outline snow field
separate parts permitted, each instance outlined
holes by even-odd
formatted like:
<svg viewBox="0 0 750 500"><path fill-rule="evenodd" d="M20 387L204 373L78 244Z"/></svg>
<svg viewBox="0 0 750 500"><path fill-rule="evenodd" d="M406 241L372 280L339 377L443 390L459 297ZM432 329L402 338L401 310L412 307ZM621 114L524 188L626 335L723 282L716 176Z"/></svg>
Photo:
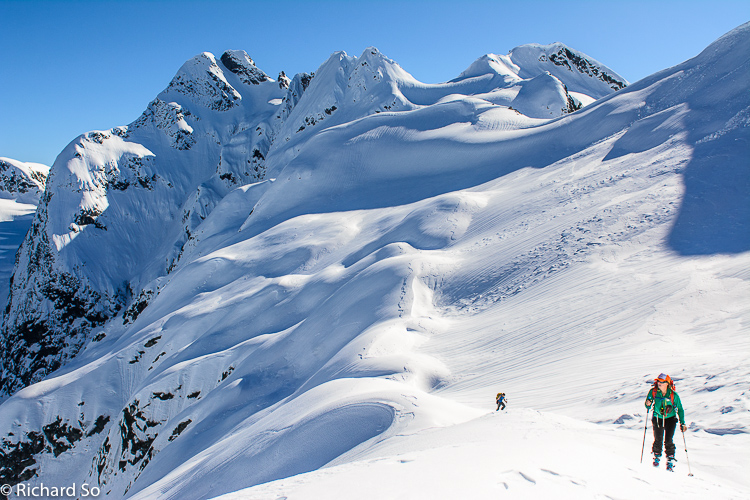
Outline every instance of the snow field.
<svg viewBox="0 0 750 500"><path fill-rule="evenodd" d="M735 499L745 498L746 490L731 480L711 473L722 471L736 478L747 462L737 462L723 453L700 447L699 441L688 436L693 477L687 477L687 461L681 458L674 473L652 468L648 455L639 463L642 431L592 424L549 413L512 407L500 412L491 412L465 423L442 429L429 429L414 435L394 437L358 456L336 461L326 468L220 496L220 500L249 499L256 500L338 498L388 499L532 498L594 499L599 498L712 498ZM695 461L695 455L710 459L713 465ZM717 442L711 445L717 449L721 444Z"/></svg>

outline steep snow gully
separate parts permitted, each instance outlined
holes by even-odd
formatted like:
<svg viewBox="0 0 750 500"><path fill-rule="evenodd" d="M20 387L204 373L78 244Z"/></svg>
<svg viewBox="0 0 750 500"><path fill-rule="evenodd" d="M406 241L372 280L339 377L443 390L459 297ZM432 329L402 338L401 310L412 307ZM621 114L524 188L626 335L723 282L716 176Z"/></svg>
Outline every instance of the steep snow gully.
<svg viewBox="0 0 750 500"><path fill-rule="evenodd" d="M451 82L424 85L373 47L357 58L337 51L314 73L271 79L242 51L198 55L187 63L132 125L83 134L65 149L51 168L33 220L17 255L3 322L0 478L13 498L33 487L94 487L112 498L497 498L746 498L750 495L748 426L750 361L750 93L750 23L720 38L693 59L631 84L599 62L562 44L521 46L506 55L487 54ZM638 462L646 415L642 401L655 375L670 372L686 407L688 432L678 436L678 468L673 475ZM508 410L495 413L494 394L508 393Z"/></svg>

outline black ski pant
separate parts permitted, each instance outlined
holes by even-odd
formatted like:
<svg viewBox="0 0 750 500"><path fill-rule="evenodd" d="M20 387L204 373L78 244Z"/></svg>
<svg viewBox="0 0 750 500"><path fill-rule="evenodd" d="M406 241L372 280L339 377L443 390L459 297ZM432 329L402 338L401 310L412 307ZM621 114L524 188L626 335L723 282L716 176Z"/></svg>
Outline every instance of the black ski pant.
<svg viewBox="0 0 750 500"><path fill-rule="evenodd" d="M673 438L678 422L677 415L665 419L654 416L652 418L654 441L652 448L654 455L660 456L662 452L662 444L664 444L664 449L667 456L674 456L676 447L673 442Z"/></svg>
<svg viewBox="0 0 750 500"><path fill-rule="evenodd" d="M500 409L504 410L506 406L505 402L503 401L499 401L498 403L497 410L495 411L502 410Z"/></svg>

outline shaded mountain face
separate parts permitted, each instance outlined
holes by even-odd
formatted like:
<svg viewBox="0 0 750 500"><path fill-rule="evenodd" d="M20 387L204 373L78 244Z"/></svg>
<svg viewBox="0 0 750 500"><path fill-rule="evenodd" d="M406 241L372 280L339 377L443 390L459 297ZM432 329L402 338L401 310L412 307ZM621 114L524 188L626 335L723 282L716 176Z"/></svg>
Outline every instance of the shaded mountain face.
<svg viewBox="0 0 750 500"><path fill-rule="evenodd" d="M247 54L232 50L217 58L206 52L187 62L141 117L128 126L82 135L56 161L31 229L20 250L3 331L3 386L7 399L0 407L4 456L0 471L5 482L70 480L70 473L114 496L203 498L318 468L339 457L354 456L378 440L473 418L477 411L442 394L453 390L474 404L472 391L518 377L540 404L555 408L563 389L550 371L540 389L528 370L515 375L492 368L488 353L509 348L530 370L560 367L561 359L588 352L581 331L604 351L618 352L653 321L654 302L681 312L670 294L682 287L681 277L648 275L638 264L654 271L682 264L664 242L680 211L681 180L698 140L737 162L737 142L748 137L740 114L749 105L744 83L735 77L747 64L747 26L685 63L615 92L616 73L570 49L517 49L508 56L485 56L450 83L422 84L373 47L357 58L336 52L314 72L276 83L255 66ZM560 334L545 311L556 304L569 285L576 300L550 310L577 328ZM644 279L662 284L644 302L631 302ZM725 100L721 108L700 105L718 84ZM615 363L596 358L611 380L624 380ZM603 293L612 294L611 308L578 310L598 302ZM539 345L557 345L564 356L540 352ZM487 368L478 377L470 360ZM622 303L630 314L613 313Z"/></svg>

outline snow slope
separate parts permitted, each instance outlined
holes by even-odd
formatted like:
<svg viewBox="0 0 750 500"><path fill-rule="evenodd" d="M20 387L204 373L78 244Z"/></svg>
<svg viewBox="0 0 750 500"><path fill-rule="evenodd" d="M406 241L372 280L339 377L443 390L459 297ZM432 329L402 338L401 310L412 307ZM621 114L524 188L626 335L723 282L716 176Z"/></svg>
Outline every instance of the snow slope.
<svg viewBox="0 0 750 500"><path fill-rule="evenodd" d="M446 428L432 429L416 435L392 439L356 460L333 464L322 469L216 497L225 500L251 499L256 500L337 498L388 499L525 498L586 499L605 498L680 498L693 499L716 498L747 498L747 487L740 485L732 478L705 474L709 469L729 471L738 478L749 464L746 457L729 458L721 450L721 441L705 447L701 441L687 437L694 477L688 477L685 461L679 462L677 474L652 469L648 456L644 465L639 464L639 446L644 433L613 425L606 426L589 423L552 413L510 408L502 413L489 413L465 423Z"/></svg>
<svg viewBox="0 0 750 500"><path fill-rule="evenodd" d="M221 498L441 498L506 496L510 498L746 498L750 490L745 471L750 463L747 433L748 391L748 220L747 122L741 119L749 102L736 75L748 70L748 25L716 42L697 58L653 77L581 114L604 114L600 108L625 112L629 103L672 109L671 117L658 108L652 117L541 170L523 169L460 194L465 202L474 201L474 210L458 209L443 218L445 226L467 211L472 214L470 226L440 252L443 260L453 259L453 272L429 272L423 279L435 289L431 333L420 351L445 363L451 374L433 394L490 410L492 394L503 389L511 398L508 414L490 414L444 430L432 429L404 437L389 437L336 460L325 469L258 486ZM637 463L645 414L640 402L653 376L664 370L675 376L687 410L692 477L685 477L687 461L678 432L679 475L669 476ZM722 230L728 233L719 254L703 255L704 233L719 230L693 216L693 237L673 245L690 193L689 179L719 151L729 164L701 177L706 195L725 197ZM721 124L717 129L731 129L732 138L706 152L701 146L719 138L696 126L702 120ZM733 99L733 106L708 106L700 100ZM627 153L619 148L626 136L639 130ZM676 88L687 88L694 95L673 98ZM706 86L697 88L688 75L697 76ZM642 141L652 146L646 149L632 147Z"/></svg>
<svg viewBox="0 0 750 500"><path fill-rule="evenodd" d="M372 48L356 59L337 53L321 67L275 132L265 159L266 179L227 190L193 230L177 264L145 285L150 299L95 327L76 356L45 379L23 388L0 405L4 450L3 475L32 484L95 484L114 498L328 498L338 496L421 498L489 497L504 492L515 498L557 495L572 498L618 497L743 498L750 490L744 471L750 463L747 438L750 260L746 110L750 107L744 76L750 63L750 23L722 37L696 57L554 119L531 118L510 106L525 87L541 83L541 94L530 93L529 102L540 102L564 80L552 72L533 75L517 91L495 84L513 77L502 69L484 79L471 70L455 81L435 86L421 84ZM686 476L686 461L678 440L679 473L668 476L638 463L645 414L642 401L654 375L670 371L685 404L693 479ZM223 107L238 101L215 72L218 91L204 105ZM507 413L492 413L494 394L502 389L510 397ZM213 72L210 56L191 63ZM176 77L171 92L193 87ZM177 119L172 139L186 129Z"/></svg>

